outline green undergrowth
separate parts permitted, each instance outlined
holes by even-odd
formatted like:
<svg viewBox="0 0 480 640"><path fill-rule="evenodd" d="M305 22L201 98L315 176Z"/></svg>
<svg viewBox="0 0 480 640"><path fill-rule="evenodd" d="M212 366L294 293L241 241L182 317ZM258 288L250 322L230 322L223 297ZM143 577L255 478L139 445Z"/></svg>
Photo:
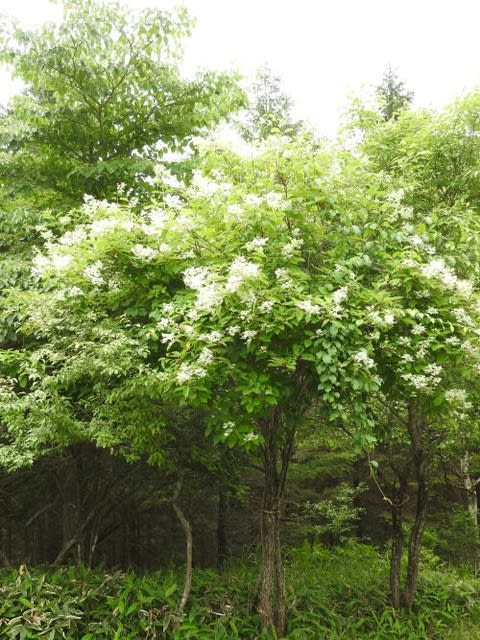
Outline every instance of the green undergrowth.
<svg viewBox="0 0 480 640"><path fill-rule="evenodd" d="M0 572L0 638L10 639L141 640L166 639L185 640L266 640L272 637L261 633L255 609L256 570L253 563L238 563L220 574L212 570L195 570L191 598L184 617L177 616L176 606L181 594L182 572L166 571L140 575L133 572L90 570L83 567L71 567L54 570L35 568ZM424 558L417 599L412 613L395 614L388 603L388 558L370 546L353 542L332 551L320 546L291 549L287 555L289 640L480 640L480 587L476 580L442 564L430 553Z"/></svg>

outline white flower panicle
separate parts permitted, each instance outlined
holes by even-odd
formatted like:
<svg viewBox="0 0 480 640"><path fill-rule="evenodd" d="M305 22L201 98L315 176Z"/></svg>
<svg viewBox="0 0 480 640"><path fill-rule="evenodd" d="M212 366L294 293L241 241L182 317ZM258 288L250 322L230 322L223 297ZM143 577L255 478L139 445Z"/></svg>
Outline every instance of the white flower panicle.
<svg viewBox="0 0 480 640"><path fill-rule="evenodd" d="M268 242L268 238L258 237L257 237L252 240L246 243L245 246L246 250L248 251L263 250L263 248L266 244Z"/></svg>
<svg viewBox="0 0 480 640"><path fill-rule="evenodd" d="M373 359L369 356L365 349L360 350L353 356L353 360L356 365L366 367L364 368L370 369L374 367L375 363Z"/></svg>
<svg viewBox="0 0 480 640"><path fill-rule="evenodd" d="M198 359L198 363L202 365L208 366L213 361L214 357L213 352L207 347L205 347L201 352Z"/></svg>
<svg viewBox="0 0 480 640"><path fill-rule="evenodd" d="M343 301L347 298L348 294L348 287L344 286L336 290L332 294L332 299L333 303L332 313L334 317L338 317L342 310L342 305Z"/></svg>
<svg viewBox="0 0 480 640"><path fill-rule="evenodd" d="M405 373L400 376L415 389L419 391L422 391L427 393L431 391L441 383L442 379L441 375L443 370L441 365L433 364L429 364L424 369L422 374Z"/></svg>
<svg viewBox="0 0 480 640"><path fill-rule="evenodd" d="M243 213L243 209L240 205L236 203L233 203L227 206L227 212L231 215L235 217L240 217Z"/></svg>
<svg viewBox="0 0 480 640"><path fill-rule="evenodd" d="M205 368L194 365L184 363L180 365L180 366L178 371L176 375L176 381L180 384L182 384L196 378L198 379L202 378L206 376L207 372Z"/></svg>
<svg viewBox="0 0 480 640"><path fill-rule="evenodd" d="M183 278L186 286L191 289L198 290L205 286L211 279L212 275L210 271L207 267L189 267L183 274Z"/></svg>
<svg viewBox="0 0 480 640"><path fill-rule="evenodd" d="M265 202L271 209L276 210L284 210L288 209L290 204L284 197L281 193L272 191L265 194L264 198Z"/></svg>
<svg viewBox="0 0 480 640"><path fill-rule="evenodd" d="M84 227L77 227L71 231L64 233L58 240L58 244L65 246L74 246L82 242L87 239L87 233Z"/></svg>
<svg viewBox="0 0 480 640"><path fill-rule="evenodd" d="M259 265L247 260L243 257L239 255L230 266L227 281L225 287L226 291L230 293L236 292L246 280L257 278L260 271Z"/></svg>
<svg viewBox="0 0 480 640"><path fill-rule="evenodd" d="M429 279L432 278L438 280L443 283L446 288L450 290L455 290L462 295L468 298L472 292L473 287L472 283L467 280L458 279L453 269L447 266L442 258L436 258L431 260L426 264L421 266L421 272L423 276Z"/></svg>
<svg viewBox="0 0 480 640"><path fill-rule="evenodd" d="M259 196L255 194L248 194L245 198L244 203L248 206L252 208L254 208L259 207L262 203L262 198Z"/></svg>
<svg viewBox="0 0 480 640"><path fill-rule="evenodd" d="M151 261L156 257L157 253L155 249L138 244L136 244L131 248L131 252L136 258L140 260Z"/></svg>
<svg viewBox="0 0 480 640"><path fill-rule="evenodd" d="M315 304L312 303L311 300L305 300L301 301L298 301L295 303L298 308L304 311L308 314L313 315L317 315L319 314L321 309L319 305Z"/></svg>
<svg viewBox="0 0 480 640"><path fill-rule="evenodd" d="M105 284L105 280L102 274L103 264L100 260L88 266L83 270L83 274L93 285L98 286Z"/></svg>
<svg viewBox="0 0 480 640"><path fill-rule="evenodd" d="M270 313L272 310L275 304L275 302L271 300L267 300L262 302L259 306L259 311L262 313Z"/></svg>
<svg viewBox="0 0 480 640"><path fill-rule="evenodd" d="M180 197L176 195L169 194L165 194L164 199L163 197L164 202L167 207L175 210L179 210L183 208L183 203Z"/></svg>
<svg viewBox="0 0 480 640"><path fill-rule="evenodd" d="M226 195L231 191L232 187L230 183L222 181L223 176L220 177L220 181L213 180L206 176L200 170L194 170L192 178L190 192L193 196L209 198L218 194L221 195ZM217 177L220 176L217 172Z"/></svg>
<svg viewBox="0 0 480 640"><path fill-rule="evenodd" d="M150 211L146 214L146 218L149 224L142 224L141 228L144 233L148 235L155 235L164 228L168 220L168 215L164 210L160 209L155 209Z"/></svg>
<svg viewBox="0 0 480 640"><path fill-rule="evenodd" d="M282 251L282 255L287 258L291 258L303 245L303 239L294 237L290 241L290 242L283 246Z"/></svg>

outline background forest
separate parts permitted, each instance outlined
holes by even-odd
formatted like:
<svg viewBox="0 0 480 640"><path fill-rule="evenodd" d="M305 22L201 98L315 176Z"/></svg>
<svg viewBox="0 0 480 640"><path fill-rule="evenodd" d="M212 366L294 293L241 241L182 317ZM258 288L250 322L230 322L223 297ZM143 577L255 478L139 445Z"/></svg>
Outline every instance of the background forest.
<svg viewBox="0 0 480 640"><path fill-rule="evenodd" d="M64 21L30 31L5 17L0 34L0 59L25 86L0 113L0 564L0 635L5 638L204 639L474 639L480 637L478 488L480 477L478 406L480 359L479 235L480 95L475 91L440 112L411 109L412 94L389 68L369 104L353 99L336 141L323 140L291 116L291 102L267 66L247 93L233 73L202 72L187 81L179 72L182 43L193 27L185 10L133 12L117 3L63 0ZM217 126L236 132L235 144L220 141Z"/></svg>

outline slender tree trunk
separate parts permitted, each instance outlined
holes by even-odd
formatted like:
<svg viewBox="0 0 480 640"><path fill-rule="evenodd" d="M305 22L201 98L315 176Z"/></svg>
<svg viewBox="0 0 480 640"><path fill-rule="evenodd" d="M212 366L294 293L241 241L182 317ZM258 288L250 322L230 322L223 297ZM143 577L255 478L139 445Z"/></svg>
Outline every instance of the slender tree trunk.
<svg viewBox="0 0 480 640"><path fill-rule="evenodd" d="M263 433L265 441L262 449L264 470L264 482L261 519L261 538L262 564L260 586L259 611L263 629L274 630L278 638L284 637L286 626L286 590L284 570L281 549L281 516L287 471L292 453L294 437L295 433L293 429L289 434L284 433L284 438L279 437L280 428L284 427L279 409L274 409L270 420L264 426ZM281 448L276 442L282 441Z"/></svg>
<svg viewBox="0 0 480 640"><path fill-rule="evenodd" d="M474 568L477 572L480 564L479 551L479 540L478 511L478 504L477 487L478 481L473 480L469 469L470 455L466 450L460 461L460 471L462 480L466 495L467 505L468 512L472 523L474 550Z"/></svg>
<svg viewBox="0 0 480 640"><path fill-rule="evenodd" d="M178 499L182 488L185 475L185 471L181 471L180 470L172 499L172 506L184 531L186 542L186 568L184 588L178 607L178 611L182 614L185 608L191 590L193 569L193 541L191 525L184 513L178 504Z"/></svg>
<svg viewBox="0 0 480 640"><path fill-rule="evenodd" d="M414 467L417 483L415 519L410 533L408 555L407 578L404 594L404 605L406 609L411 609L416 591L419 569L421 545L426 522L427 506L427 467L425 454L422 441L422 433L424 425L423 420L418 414L414 407L410 405L408 415L408 428L412 447Z"/></svg>
<svg viewBox="0 0 480 640"><path fill-rule="evenodd" d="M391 602L392 606L395 610L399 610L401 605L401 562L404 545L404 539L402 527L402 512L403 508L401 504L395 503L391 507L392 529L391 557L390 566L390 584Z"/></svg>

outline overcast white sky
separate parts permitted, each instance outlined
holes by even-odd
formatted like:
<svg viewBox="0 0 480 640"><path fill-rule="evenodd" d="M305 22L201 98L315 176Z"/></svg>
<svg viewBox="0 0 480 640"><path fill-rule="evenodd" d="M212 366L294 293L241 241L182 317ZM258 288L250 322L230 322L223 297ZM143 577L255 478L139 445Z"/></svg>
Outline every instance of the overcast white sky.
<svg viewBox="0 0 480 640"><path fill-rule="evenodd" d="M198 20L194 35L186 45L186 67L189 71L195 66L214 68L235 68L247 75L253 75L255 68L267 61L274 72L282 77L284 89L294 99L298 116L308 120L322 133L333 134L340 114L345 107L347 94L360 89L363 84L378 84L388 63L397 69L409 88L414 91L417 105L439 107L480 84L480 39L478 33L480 21L480 0L185 0L179 3L185 5ZM0 0L0 10L7 10L28 24L39 23L60 11L47 0ZM127 4L139 8L146 5L170 8L180 2L174 0L125 0ZM11 86L5 74L0 77L0 101L4 100Z"/></svg>

